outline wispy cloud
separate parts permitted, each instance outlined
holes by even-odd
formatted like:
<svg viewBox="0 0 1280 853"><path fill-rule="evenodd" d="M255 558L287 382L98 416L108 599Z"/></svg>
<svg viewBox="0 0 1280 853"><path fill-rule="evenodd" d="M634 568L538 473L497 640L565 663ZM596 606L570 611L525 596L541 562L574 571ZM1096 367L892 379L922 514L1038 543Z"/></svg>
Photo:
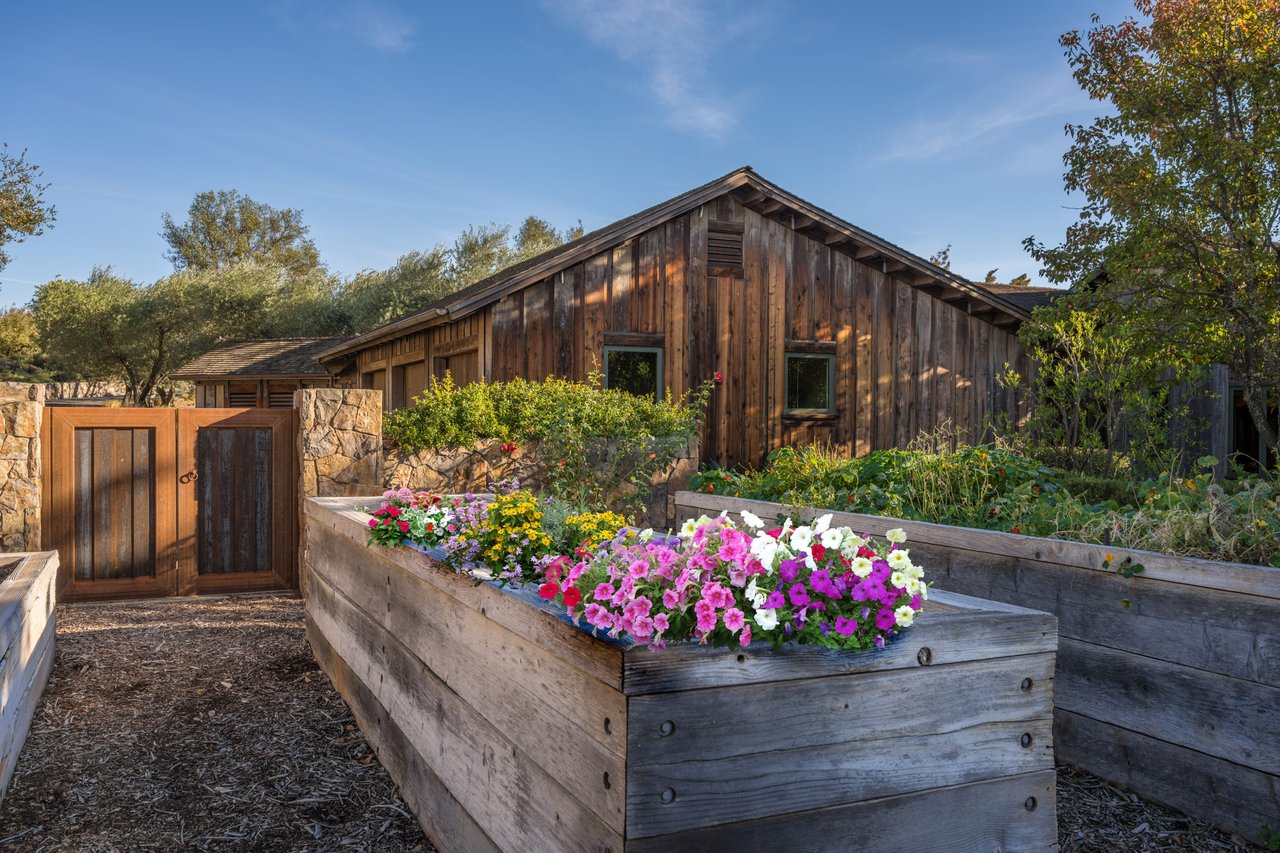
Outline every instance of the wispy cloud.
<svg viewBox="0 0 1280 853"><path fill-rule="evenodd" d="M1054 73L1028 79L1011 80L989 88L982 93L941 113L918 117L902 126L888 139L881 161L948 159L972 153L975 148L1004 139L1024 126L1047 118L1066 117L1090 106L1087 98L1065 73Z"/></svg>
<svg viewBox="0 0 1280 853"><path fill-rule="evenodd" d="M417 28L413 20L392 8L376 0L339 0L301 5L295 0L280 0L270 8L280 23L296 35L304 35L308 27L318 25L325 29L342 33L368 48L387 53L405 53L413 47L412 39Z"/></svg>
<svg viewBox="0 0 1280 853"><path fill-rule="evenodd" d="M713 9L708 0L541 0L546 9L643 74L647 86L672 126L715 138L725 136L737 123L736 111L724 92L717 90L711 77L710 64L719 48L756 27L758 20L757 13L742 4Z"/></svg>

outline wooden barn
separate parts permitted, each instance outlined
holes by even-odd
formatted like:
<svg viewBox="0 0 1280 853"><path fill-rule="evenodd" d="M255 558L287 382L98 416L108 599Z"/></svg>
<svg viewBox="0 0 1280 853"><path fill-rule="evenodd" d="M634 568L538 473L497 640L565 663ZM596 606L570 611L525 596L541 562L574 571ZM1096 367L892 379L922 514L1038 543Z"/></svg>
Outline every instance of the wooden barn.
<svg viewBox="0 0 1280 853"><path fill-rule="evenodd" d="M231 342L220 345L184 365L172 375L174 379L194 382L196 407L239 408L290 408L293 404L293 391L304 387L329 387L354 384L354 377L349 368L350 360L330 359L327 365L320 365L315 356L342 343L344 338L294 338Z"/></svg>
<svg viewBox="0 0 1280 853"><path fill-rule="evenodd" d="M826 440L853 454L905 445L921 432L945 426L979 437L995 415L1021 418L1023 402L996 382L1006 363L1025 374L1030 366L1015 333L1029 309L819 209L745 167L492 276L410 315L322 352L318 361L335 364L353 357L360 385L383 390L388 407L404 407L432 378L450 372L455 382L560 376L579 379L599 370L608 385L650 395L680 394L719 371L725 379L712 401L703 442L703 457L725 465L757 464L776 447Z"/></svg>

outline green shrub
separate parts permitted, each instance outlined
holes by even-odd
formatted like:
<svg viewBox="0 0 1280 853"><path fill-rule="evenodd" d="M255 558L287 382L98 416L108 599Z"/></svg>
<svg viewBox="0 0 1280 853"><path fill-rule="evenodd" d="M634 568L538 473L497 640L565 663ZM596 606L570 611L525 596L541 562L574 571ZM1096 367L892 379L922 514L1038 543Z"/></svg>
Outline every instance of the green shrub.
<svg viewBox="0 0 1280 853"><path fill-rule="evenodd" d="M965 445L952 452L885 450L855 459L842 456L826 446L775 450L763 469L743 472L705 470L696 477L692 486L702 491L763 500L1057 538L1214 559L1280 566L1280 491L1274 483L1257 478L1232 484L1229 491L1213 481L1211 470L1217 461L1209 457L1199 460L1198 473L1149 479L1141 483L1075 474L1051 468L1023 454L1002 447Z"/></svg>
<svg viewBox="0 0 1280 853"><path fill-rule="evenodd" d="M552 378L537 383L523 380L455 386L449 377L433 383L410 408L389 412L384 416L384 435L408 452L471 445L486 438L515 443L536 442L536 459L545 473L549 493L572 506L607 506L635 518L644 509L653 476L684 455L700 431L703 413L714 384L710 380L682 398L657 401L602 387L599 375L591 375L585 383Z"/></svg>

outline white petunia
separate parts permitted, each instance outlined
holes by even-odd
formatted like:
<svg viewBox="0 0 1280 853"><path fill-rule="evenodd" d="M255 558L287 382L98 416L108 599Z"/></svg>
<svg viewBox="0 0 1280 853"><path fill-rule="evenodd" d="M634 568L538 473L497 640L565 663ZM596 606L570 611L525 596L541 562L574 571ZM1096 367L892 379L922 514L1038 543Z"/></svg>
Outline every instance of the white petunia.
<svg viewBox="0 0 1280 853"><path fill-rule="evenodd" d="M762 532L752 540L750 547L751 552L763 566L768 574L772 574L778 561L779 543L772 537Z"/></svg>
<svg viewBox="0 0 1280 853"><path fill-rule="evenodd" d="M866 578L872 573L874 566L872 560L864 557L857 557L852 560L851 565L852 570L857 577L862 578Z"/></svg>
<svg viewBox="0 0 1280 853"><path fill-rule="evenodd" d="M638 536L639 541L644 542L649 542L655 534L654 530L650 528L646 528L639 533Z"/></svg>
<svg viewBox="0 0 1280 853"><path fill-rule="evenodd" d="M890 567L896 570L905 570L913 565L909 557L909 551L900 549L891 552L887 555L886 560Z"/></svg>
<svg viewBox="0 0 1280 853"><path fill-rule="evenodd" d="M893 586L899 588L905 588L908 582L908 578L900 572L894 571L890 577L890 581Z"/></svg>
<svg viewBox="0 0 1280 853"><path fill-rule="evenodd" d="M760 628L767 631L775 629L778 624L778 619L776 609L757 609L754 614L754 620Z"/></svg>
<svg viewBox="0 0 1280 853"><path fill-rule="evenodd" d="M807 526L799 526L792 532L789 540L791 548L797 551L807 550L813 542L813 529Z"/></svg>
<svg viewBox="0 0 1280 853"><path fill-rule="evenodd" d="M698 522L693 519L687 519L682 525L679 531L679 536L686 539L691 538L698 527Z"/></svg>
<svg viewBox="0 0 1280 853"><path fill-rule="evenodd" d="M821 533L820 537L820 541L824 548L828 550L838 550L845 538L843 530L836 528L831 528Z"/></svg>
<svg viewBox="0 0 1280 853"><path fill-rule="evenodd" d="M913 564L902 570L907 577L912 579L919 580L923 577L923 569Z"/></svg>
<svg viewBox="0 0 1280 853"><path fill-rule="evenodd" d="M919 593L922 586L919 580L912 578L906 578L906 583L902 585L909 595L915 595Z"/></svg>
<svg viewBox="0 0 1280 853"><path fill-rule="evenodd" d="M894 528L886 531L885 538L892 543L901 543L907 541L907 536L905 532L902 528Z"/></svg>
<svg viewBox="0 0 1280 853"><path fill-rule="evenodd" d="M752 603L753 608L759 610L767 599L767 593L759 589L755 578L753 577L744 590L746 598Z"/></svg>
<svg viewBox="0 0 1280 853"><path fill-rule="evenodd" d="M904 605L897 608L894 612L895 620L898 627L908 627L912 624L915 617L915 612L909 605Z"/></svg>
<svg viewBox="0 0 1280 853"><path fill-rule="evenodd" d="M755 529L759 529L763 527L764 523L759 517L747 510L740 511L740 516L743 522L748 528Z"/></svg>
<svg viewBox="0 0 1280 853"><path fill-rule="evenodd" d="M831 522L833 518L833 514L827 513L814 520L812 524L812 528L815 533L820 534L829 529Z"/></svg>
<svg viewBox="0 0 1280 853"><path fill-rule="evenodd" d="M928 597L928 592L929 586L925 583L920 583L919 593L922 599L927 601Z"/></svg>

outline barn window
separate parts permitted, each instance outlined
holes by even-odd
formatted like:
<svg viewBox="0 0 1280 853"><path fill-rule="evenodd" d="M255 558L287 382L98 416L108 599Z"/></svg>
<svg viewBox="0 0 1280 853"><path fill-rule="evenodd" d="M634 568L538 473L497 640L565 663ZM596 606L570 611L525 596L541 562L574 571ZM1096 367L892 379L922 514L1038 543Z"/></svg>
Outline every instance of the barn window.
<svg viewBox="0 0 1280 853"><path fill-rule="evenodd" d="M477 349L471 349L445 356L436 356L433 360L433 378L441 380L448 374L456 387L461 387L481 381L479 362L479 354Z"/></svg>
<svg viewBox="0 0 1280 853"><path fill-rule="evenodd" d="M834 412L834 356L829 355L802 353L788 353L786 357L786 414L829 414Z"/></svg>
<svg viewBox="0 0 1280 853"><path fill-rule="evenodd" d="M707 260L708 271L714 274L740 275L743 271L743 227L741 223L710 221L708 225Z"/></svg>
<svg viewBox="0 0 1280 853"><path fill-rule="evenodd" d="M663 349L658 347L639 347L605 346L605 387L620 390L639 396L661 400L663 395Z"/></svg>

